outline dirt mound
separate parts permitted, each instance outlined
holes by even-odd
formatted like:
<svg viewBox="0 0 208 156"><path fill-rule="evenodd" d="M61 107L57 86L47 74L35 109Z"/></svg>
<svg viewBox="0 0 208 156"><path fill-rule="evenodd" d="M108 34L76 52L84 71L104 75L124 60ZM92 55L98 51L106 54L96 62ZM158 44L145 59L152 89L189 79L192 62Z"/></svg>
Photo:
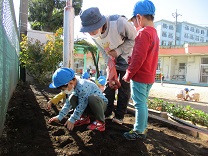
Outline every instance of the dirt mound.
<svg viewBox="0 0 208 156"><path fill-rule="evenodd" d="M126 114L125 117L124 124L120 125L113 123L109 120L106 121L106 131L102 132L86 130L86 126L77 127L71 132L64 127L64 123L67 118L63 119L63 121L59 123L48 124L47 120L51 117L56 115L62 106L61 103L55 107L49 113L45 108L48 99L56 94L57 90L48 89L47 87L23 84L25 85L18 86L10 102L7 115L5 126L0 143L0 155L19 156L17 155L26 156L39 156L74 155L95 156L99 155L104 156L124 156L129 155L133 156L144 155L196 155L194 156L203 155L208 155L208 143L202 141L179 132L169 126L154 120L149 120L148 130L149 129L147 138L144 142L138 141L128 141L123 137L123 133L130 130L134 121L134 116L131 114Z"/></svg>

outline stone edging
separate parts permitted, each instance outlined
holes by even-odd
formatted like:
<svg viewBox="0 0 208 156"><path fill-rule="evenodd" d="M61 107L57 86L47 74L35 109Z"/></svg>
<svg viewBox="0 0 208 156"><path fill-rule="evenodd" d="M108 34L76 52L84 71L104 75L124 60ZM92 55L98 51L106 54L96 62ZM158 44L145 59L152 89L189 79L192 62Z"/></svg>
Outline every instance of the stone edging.
<svg viewBox="0 0 208 156"><path fill-rule="evenodd" d="M151 109L148 109L149 114L148 117L155 120L159 120L159 121L169 125L173 126L178 130L183 132L184 133L200 139L204 141L208 142L208 130L203 130L194 128L187 126L184 125L179 123L168 120L168 116L166 112L162 113L164 112L154 111L156 110L152 111ZM129 107L127 108L129 113L131 113L135 114L135 110L131 107Z"/></svg>

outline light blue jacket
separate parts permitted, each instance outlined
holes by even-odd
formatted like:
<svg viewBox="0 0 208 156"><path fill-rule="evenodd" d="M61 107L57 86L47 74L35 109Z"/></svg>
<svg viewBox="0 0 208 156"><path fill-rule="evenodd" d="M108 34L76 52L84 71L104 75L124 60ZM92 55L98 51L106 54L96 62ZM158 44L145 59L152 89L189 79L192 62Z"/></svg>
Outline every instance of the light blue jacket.
<svg viewBox="0 0 208 156"><path fill-rule="evenodd" d="M108 99L104 96L102 92L94 82L88 80L82 79L77 79L77 83L75 88L74 89L73 95L74 95L78 97L78 104L73 113L68 120L73 123L77 120L79 120L81 116L86 108L88 104L88 97L92 95L96 95L100 97L106 104L108 103ZM58 116L57 116L60 122L66 115L67 115L69 111L72 107L69 101L70 101L70 97L72 96L72 94L71 94L64 105L61 111L60 111Z"/></svg>

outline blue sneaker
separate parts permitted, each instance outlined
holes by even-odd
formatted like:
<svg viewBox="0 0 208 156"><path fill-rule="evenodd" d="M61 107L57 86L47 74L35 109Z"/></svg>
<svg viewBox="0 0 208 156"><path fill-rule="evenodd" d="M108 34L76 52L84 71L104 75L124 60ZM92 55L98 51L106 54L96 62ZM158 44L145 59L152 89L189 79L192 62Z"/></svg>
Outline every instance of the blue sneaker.
<svg viewBox="0 0 208 156"><path fill-rule="evenodd" d="M142 133L141 133L137 131L132 130L128 132L126 132L124 133L124 137L128 140L142 140L142 142L145 138L146 139L148 129L147 131L147 129Z"/></svg>

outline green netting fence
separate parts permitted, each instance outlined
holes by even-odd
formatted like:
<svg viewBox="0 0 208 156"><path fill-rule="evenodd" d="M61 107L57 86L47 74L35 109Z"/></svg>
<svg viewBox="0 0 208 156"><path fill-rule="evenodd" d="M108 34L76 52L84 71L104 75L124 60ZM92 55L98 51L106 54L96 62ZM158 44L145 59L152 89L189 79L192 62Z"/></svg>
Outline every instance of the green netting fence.
<svg viewBox="0 0 208 156"><path fill-rule="evenodd" d="M13 2L12 0L0 0L0 136L1 136L4 126L9 101L16 87L19 77L19 58L18 60L19 52L19 37L17 28L16 23L14 11Z"/></svg>

